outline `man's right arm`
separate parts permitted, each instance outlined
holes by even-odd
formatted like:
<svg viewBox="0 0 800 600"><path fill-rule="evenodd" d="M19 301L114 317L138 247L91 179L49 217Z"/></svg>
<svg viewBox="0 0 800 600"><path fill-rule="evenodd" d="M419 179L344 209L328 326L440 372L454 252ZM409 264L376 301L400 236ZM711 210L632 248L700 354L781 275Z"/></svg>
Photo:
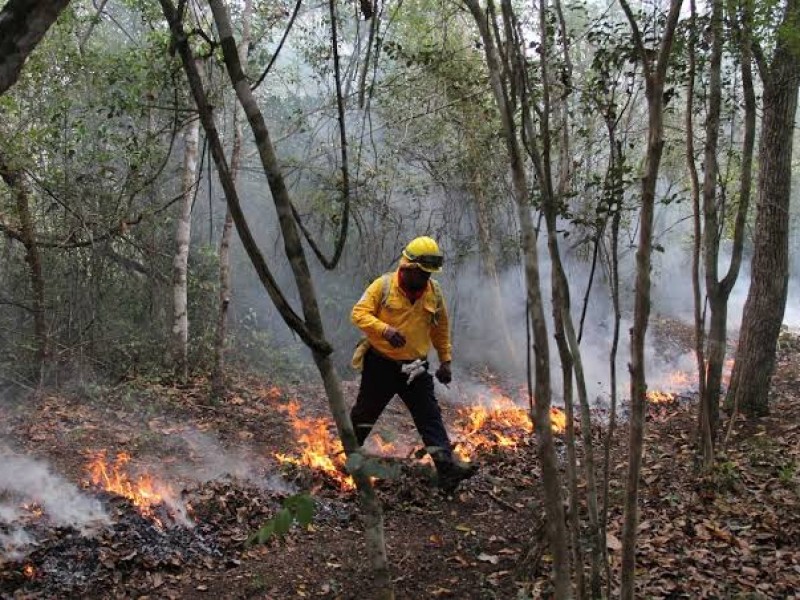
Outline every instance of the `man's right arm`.
<svg viewBox="0 0 800 600"><path fill-rule="evenodd" d="M382 300L382 279L378 278L370 285L359 300L352 309L351 317L352 323L369 336L380 337L384 335L388 325L377 317Z"/></svg>

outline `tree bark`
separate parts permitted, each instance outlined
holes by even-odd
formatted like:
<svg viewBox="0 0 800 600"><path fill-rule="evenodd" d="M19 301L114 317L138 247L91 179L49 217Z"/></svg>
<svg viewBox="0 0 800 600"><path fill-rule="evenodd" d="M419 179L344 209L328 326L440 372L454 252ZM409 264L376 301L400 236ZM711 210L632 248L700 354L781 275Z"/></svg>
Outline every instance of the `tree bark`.
<svg viewBox="0 0 800 600"><path fill-rule="evenodd" d="M188 261L191 232L191 214L197 180L199 135L200 121L194 117L186 127L184 135L184 150L182 180L182 198L176 226L175 240L176 250L173 259L173 313L172 336L172 360L176 377L182 382L188 381L188 293L187 289L188 275Z"/></svg>
<svg viewBox="0 0 800 600"><path fill-rule="evenodd" d="M226 207L219 250L219 305L214 348L214 366L212 372L212 394L216 397L221 397L225 390L225 357L227 338L227 320L231 297L230 256L230 246L233 229L233 222L230 209ZM231 176L236 186L240 168L242 141L242 130L239 113L240 109L237 102L233 110L233 127L234 135L231 156ZM242 22L242 38L238 48L240 59L243 63L247 60L251 29L250 24L253 9L252 0L245 0Z"/></svg>
<svg viewBox="0 0 800 600"><path fill-rule="evenodd" d="M523 81L522 113L527 133L526 144L539 178L542 203L548 235L548 247L552 268L552 294L556 339L563 368L568 365L570 379L574 373L579 404L584 458L583 462L586 481L586 499L589 518L589 534L592 550L590 589L594 598L601 595L601 566L604 553L601 545L591 416L586 389L581 352L572 317L569 285L560 255L557 227L558 207L569 192L569 145L567 111L565 106L561 112L561 126L562 136L559 159L561 166L558 189L554 189L552 167L552 133L550 125L550 115L553 110L548 63L550 56L548 51L549 39L546 33L546 3L540 5L541 56L542 104L538 111L540 126L538 134L534 129L529 96L533 96L533 89L528 95L523 63L518 53L516 60L518 73ZM566 89L560 101L565 102L569 94L571 83L571 65L568 46L565 41L564 61L567 66L560 78ZM575 564L579 594L584 595L583 564ZM562 29L562 39L568 36L559 4L556 0L555 6ZM514 15L509 2L503 4L508 15ZM519 41L523 45L522 32L518 29ZM565 405L573 399L565 397Z"/></svg>
<svg viewBox="0 0 800 600"><path fill-rule="evenodd" d="M15 83L27 58L65 7L69 4L69 0L9 0L0 12L0 95Z"/></svg>
<svg viewBox="0 0 800 600"><path fill-rule="evenodd" d="M39 368L39 381L42 381L48 354L48 337L45 313L45 287L40 250L36 240L36 229L31 210L31 195L29 186L23 172L11 165L7 156L0 150L0 176L10 188L14 197L20 226L19 233L19 239L25 249L25 260L28 265L32 297L32 303L31 310L34 322L34 337L36 341L36 361Z"/></svg>
<svg viewBox="0 0 800 600"><path fill-rule="evenodd" d="M656 60L653 64L627 0L619 0L629 22L639 57L644 67L648 108L648 136L642 190L638 249L636 255L636 271L633 326L631 330L630 394L631 398L631 409L629 429L629 467L625 492L621 574L622 578L620 597L624 600L634 600L636 534L638 523L638 493L643 451L646 396L646 369L644 357L644 350L650 307L650 279L654 212L656 186L664 142L663 137L664 83L682 0L672 0Z"/></svg>
<svg viewBox="0 0 800 600"><path fill-rule="evenodd" d="M228 204L239 235L267 291L285 321L310 348L324 384L333 416L346 453L350 454L358 450L358 444L347 411L340 382L330 359L332 348L325 338L324 328L306 258L291 210L291 204L263 117L256 104L242 69L227 10L220 0L210 2L220 39L227 71L253 131L278 215L284 242L284 250L289 261L304 311L304 321L290 307L270 272L246 222L214 122L212 109L208 103L182 24L171 0L160 0L190 83ZM366 535L376 588L371 596L386 600L394 598L389 566L386 557L381 506L372 489L369 478L358 470L353 474L365 514Z"/></svg>
<svg viewBox="0 0 800 600"><path fill-rule="evenodd" d="M788 0L771 63L767 65L760 49L754 45L763 83L763 112L759 153L760 164L753 258L751 268L751 282L744 309L738 347L728 395L729 403L740 408L749 418L769 414L768 395L775 362L776 347L787 299L789 271L788 258L788 237L793 139L800 81L800 54L795 38L800 22L800 0Z"/></svg>
<svg viewBox="0 0 800 600"><path fill-rule="evenodd" d="M555 598L560 599L572 598L570 561L561 495L561 484L558 470L550 418L551 394L549 343L541 292L536 235L528 199L527 176L509 98L507 83L503 79L500 58L491 32L487 14L481 7L478 0L464 0L474 19L481 35L492 91L501 116L502 126L510 161L512 180L512 193L518 212L521 227L528 300L531 312L535 361L535 414L534 418L539 458L542 468L548 536L553 559Z"/></svg>

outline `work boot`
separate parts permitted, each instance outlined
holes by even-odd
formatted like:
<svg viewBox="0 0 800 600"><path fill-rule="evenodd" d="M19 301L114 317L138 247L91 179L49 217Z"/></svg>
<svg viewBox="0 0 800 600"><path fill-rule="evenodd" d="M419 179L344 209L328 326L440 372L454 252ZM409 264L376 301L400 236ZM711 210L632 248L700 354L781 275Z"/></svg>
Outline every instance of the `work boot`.
<svg viewBox="0 0 800 600"><path fill-rule="evenodd" d="M438 486L445 494L452 494L457 488L461 481L468 479L477 473L479 468L477 464L462 462L456 459L447 461L437 462L438 480Z"/></svg>

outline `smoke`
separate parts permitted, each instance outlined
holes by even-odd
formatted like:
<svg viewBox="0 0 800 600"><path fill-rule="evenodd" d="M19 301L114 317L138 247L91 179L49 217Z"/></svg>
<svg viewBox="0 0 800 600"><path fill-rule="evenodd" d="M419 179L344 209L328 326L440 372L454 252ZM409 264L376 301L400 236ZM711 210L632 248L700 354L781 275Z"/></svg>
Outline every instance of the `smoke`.
<svg viewBox="0 0 800 600"><path fill-rule="evenodd" d="M97 527L109 522L109 518L99 501L84 494L73 484L51 471L45 463L15 453L0 445L0 497L4 500L0 505L0 546L3 558L12 560L22 555L25 549L34 543L34 539L21 526L13 524L26 515L21 505L34 503L40 506L51 523L56 526L73 527L88 535Z"/></svg>
<svg viewBox="0 0 800 600"><path fill-rule="evenodd" d="M11 561L20 559L26 555L25 550L34 544L35 540L27 533L22 529L18 527L12 527L7 535L0 530L0 549L2 549L2 554L0 554L0 558Z"/></svg>
<svg viewBox="0 0 800 600"><path fill-rule="evenodd" d="M246 447L231 449L224 448L218 440L207 434L192 429L181 432L181 437L188 445L193 464L189 466L180 466L170 471L173 475L183 478L187 478L200 483L228 477L247 481L266 491L284 493L294 493L295 489L278 475L270 472L266 462Z"/></svg>
<svg viewBox="0 0 800 600"><path fill-rule="evenodd" d="M28 457L12 453L11 451L0 447L0 490L13 496L39 504L53 523L60 526L70 526L83 530L95 524L108 522L108 517L100 502L85 495L74 485L59 475L52 473L46 464ZM11 515L7 506L0 515Z"/></svg>

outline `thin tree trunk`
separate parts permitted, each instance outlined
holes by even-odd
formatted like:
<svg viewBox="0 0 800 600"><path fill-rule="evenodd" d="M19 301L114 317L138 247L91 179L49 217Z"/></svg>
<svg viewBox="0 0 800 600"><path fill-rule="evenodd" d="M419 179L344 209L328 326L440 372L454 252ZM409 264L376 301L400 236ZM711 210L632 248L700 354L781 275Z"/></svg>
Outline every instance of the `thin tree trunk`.
<svg viewBox="0 0 800 600"><path fill-rule="evenodd" d="M212 373L212 394L216 397L221 397L225 390L225 357L227 338L227 320L231 296L230 257L230 246L233 229L233 222L230 209L226 207L219 252L219 278L220 283L219 300L219 309L215 334L214 355L214 365ZM240 109L237 102L233 110L233 124L234 136L231 154L231 176L236 186L240 168L242 141L242 129L239 116ZM252 0L245 0L242 22L242 37L239 47L239 54L243 63L247 60L250 37L250 23L252 15Z"/></svg>
<svg viewBox="0 0 800 600"><path fill-rule="evenodd" d="M618 246L621 217L621 197L612 218L611 237L611 254L609 258L609 265L612 302L614 313L614 326L609 361L610 386L611 390L609 423L604 448L604 473L602 495L601 536L604 544L606 543L609 501L610 461L611 448L616 427L617 409L617 356L620 331L621 315L619 297L619 265ZM611 568L610 561L606 560L606 597L611 598Z"/></svg>
<svg viewBox="0 0 800 600"><path fill-rule="evenodd" d="M39 372L38 380L41 384L48 356L48 337L45 313L45 286L40 251L36 239L36 229L31 210L31 195L29 186L22 171L12 166L4 153L0 152L0 176L10 188L14 197L20 226L19 238L25 249L25 260L28 265L29 275L32 294L32 303L31 310L34 322L34 337L36 341L36 361Z"/></svg>
<svg viewBox="0 0 800 600"><path fill-rule="evenodd" d="M711 20L712 48L709 70L709 101L706 120L706 131L702 196L704 227L704 269L706 289L711 311L711 329L709 333L707 357L708 361L707 369L716 364L723 365L725 350L725 324L727 299L722 299L719 294L718 275L719 248L721 235L717 203L717 181L718 169L717 158L721 105L721 65L723 36L722 17L722 0L713 0ZM719 398L720 380L712 381L708 371L702 390L700 413L700 437L704 464L708 467L713 463L715 443L719 418Z"/></svg>
<svg viewBox="0 0 800 600"><path fill-rule="evenodd" d="M785 309L788 289L788 238L793 138L800 80L800 51L793 36L780 34L769 66L760 49L756 45L756 56L763 81L763 112L759 153L760 167L753 257L751 269L751 283L744 309L738 347L728 395L729 404L739 407L749 417L763 416L769 413L768 395L775 362L776 346ZM796 31L800 26L800 0L788 0L782 25L777 31Z"/></svg>
<svg viewBox="0 0 800 600"><path fill-rule="evenodd" d="M512 191L520 219L527 285L528 300L531 310L535 360L535 425L539 458L542 466L548 536L553 559L555 598L560 599L572 598L570 561L561 495L561 487L550 419L551 393L549 343L542 299L535 229L528 200L528 191L524 163L509 101L509 94L502 76L500 58L491 32L487 14L481 7L478 0L464 0L474 18L482 39L491 86L501 117L504 136L509 154L512 178Z"/></svg>
<svg viewBox="0 0 800 600"><path fill-rule="evenodd" d="M286 302L253 239L243 214L214 123L212 110L208 103L188 45L187 38L171 0L160 0L193 91L227 200L240 237L270 296L286 322L310 347L324 384L335 423L347 454L357 451L358 447L339 381L330 359L332 348L325 338L323 325L312 280L296 224L292 217L291 204L266 126L242 69L227 10L220 0L211 0L210 4L218 30L227 70L239 101L247 116L257 144L279 218L285 249L300 297L305 319L301 320ZM375 589L370 596L388 600L394 598L389 566L386 558L381 507L368 478L359 470L355 470L354 477L365 514L366 537L372 563Z"/></svg>
<svg viewBox="0 0 800 600"><path fill-rule="evenodd" d="M664 83L682 0L671 0L670 8L655 65L645 47L635 18L626 0L619 0L629 21L640 60L643 64L646 81L646 95L648 106L648 136L642 190L639 235L639 244L636 256L636 273L633 326L631 332L630 392L631 402L629 449L629 467L625 494L622 551L622 580L620 596L623 600L634 600L636 534L638 523L638 493L643 451L646 397L646 373L644 350L650 307L650 278L654 211L656 186L664 142L663 135Z"/></svg>
<svg viewBox="0 0 800 600"><path fill-rule="evenodd" d="M172 336L172 360L177 378L182 382L188 381L188 294L187 290L189 249L191 233L191 213L197 176L200 121L194 117L186 127L184 135L184 150L182 180L182 198L176 226L175 242L176 249L173 261L173 313Z"/></svg>
<svg viewBox="0 0 800 600"><path fill-rule="evenodd" d="M694 95L696 72L696 49L697 39L696 10L695 0L691 0L691 14L690 37L688 52L688 60L689 66L686 113L685 119L686 127L686 158L691 187L693 218L692 280L694 315L695 356L697 365L699 389L698 432L698 444L707 464L713 459L713 445L707 408L705 387L706 379L706 363L704 350L705 342L705 325L703 299L701 288L700 273L701 251L703 242L702 231L702 219L700 198L701 194L698 174L695 162L693 113L694 109Z"/></svg>
<svg viewBox="0 0 800 600"><path fill-rule="evenodd" d="M569 195L569 143L567 113L566 108L562 111L560 160L561 168L557 196L554 192L551 159L552 137L549 116L552 109L550 91L548 37L543 33L541 44L542 107L539 113L541 124L541 153L533 126L526 85L522 84L523 96L523 119L528 133L526 137L527 146L539 176L548 236L548 246L552 269L554 316L557 330L563 333L562 338L557 337L562 364L567 361L575 375L581 418L581 430L584 454L584 470L587 486L587 504L590 526L589 535L592 547L591 576L590 583L591 593L595 598L601 595L601 566L604 553L600 541L599 519L591 417L587 394L580 349L572 318L569 285L560 255L557 227L557 209L562 199ZM564 46L564 54L567 71L560 76L567 88L562 101L566 101L571 81L571 72L568 46ZM546 6L543 2L540 6L540 31L546 32ZM555 6L563 29L561 37L567 37L559 2ZM503 3L506 13L513 16L513 11L509 3ZM578 586L580 595L584 594L582 572ZM517 58L519 73L524 73L521 61ZM581 563L575 567L577 572L581 572L583 567Z"/></svg>

